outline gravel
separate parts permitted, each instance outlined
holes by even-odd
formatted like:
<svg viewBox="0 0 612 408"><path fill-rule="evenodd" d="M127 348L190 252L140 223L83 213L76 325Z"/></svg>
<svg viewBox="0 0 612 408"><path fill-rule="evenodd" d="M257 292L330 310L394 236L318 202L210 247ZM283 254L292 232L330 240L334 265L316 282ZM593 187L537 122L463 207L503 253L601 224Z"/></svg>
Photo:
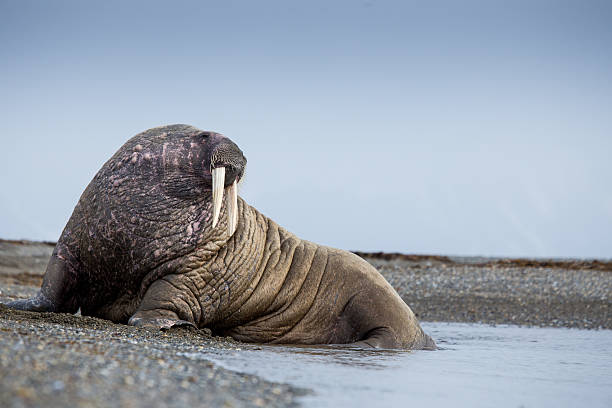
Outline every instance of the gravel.
<svg viewBox="0 0 612 408"><path fill-rule="evenodd" d="M17 407L42 406L142 407L165 406L173 407L196 406L235 407L278 407L297 406L296 397L306 392L287 385L271 383L255 376L237 373L220 368L207 361L195 361L183 355L213 349L239 350L245 346L230 339L214 338L205 330L179 328L166 331L136 328L94 318L64 314L18 312L0 305L0 405Z"/></svg>
<svg viewBox="0 0 612 408"><path fill-rule="evenodd" d="M153 407L161 406L282 407L299 405L299 397L310 391L266 381L256 376L229 371L204 360L195 361L187 357L190 353L212 349L237 350L253 347L227 338L212 337L207 329L176 328L166 331L137 328L79 315L21 312L0 306L0 406L10 407L55 406L96 407L100 406ZM358 253L378 269L411 307L422 321L444 321L612 329L612 263L607 261L585 260L520 260L426 256L374 253ZM46 263L53 249L53 243L0 240L0 302L34 295L40 286Z"/></svg>
<svg viewBox="0 0 612 408"><path fill-rule="evenodd" d="M552 266L549 261L530 260L528 266L521 260L488 260L476 263L469 258L444 258L439 260L424 256L409 261L400 257L393 259L383 259L379 256L363 254L365 258L381 272L422 321L472 322L491 324L506 324L593 329L612 329L612 264L599 261L579 261L583 269L574 268L576 261L558 261ZM609 270L596 265L608 265Z"/></svg>

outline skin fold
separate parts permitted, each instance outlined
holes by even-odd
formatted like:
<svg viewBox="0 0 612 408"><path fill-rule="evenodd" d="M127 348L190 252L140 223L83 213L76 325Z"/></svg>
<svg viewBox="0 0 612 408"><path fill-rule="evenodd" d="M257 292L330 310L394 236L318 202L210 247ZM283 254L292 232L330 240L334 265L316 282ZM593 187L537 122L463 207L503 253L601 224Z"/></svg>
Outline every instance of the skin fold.
<svg viewBox="0 0 612 408"><path fill-rule="evenodd" d="M180 325L210 328L215 334L227 335L244 342L303 344L352 344L365 347L412 349L436 349L433 340L423 332L414 314L382 276L368 263L352 253L315 244L298 238L237 197L237 228L233 234L228 226L228 205L222 204L217 224L213 228L212 169L224 166L226 191L243 176L247 159L230 139L216 133L203 131L187 125L171 125L151 129L134 136L104 165L84 191L55 248L48 265L40 292L34 298L12 301L8 306L24 310L75 313L80 307L81 313L132 325L165 328Z"/></svg>

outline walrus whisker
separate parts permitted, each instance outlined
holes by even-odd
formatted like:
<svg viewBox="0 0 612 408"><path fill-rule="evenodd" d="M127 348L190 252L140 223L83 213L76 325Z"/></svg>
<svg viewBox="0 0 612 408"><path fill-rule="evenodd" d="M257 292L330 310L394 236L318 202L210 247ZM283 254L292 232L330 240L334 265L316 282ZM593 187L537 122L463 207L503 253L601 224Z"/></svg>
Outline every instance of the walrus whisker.
<svg viewBox="0 0 612 408"><path fill-rule="evenodd" d="M212 227L214 228L218 221L223 199L223 194L225 179L225 167L217 167L212 170L213 198L213 218Z"/></svg>

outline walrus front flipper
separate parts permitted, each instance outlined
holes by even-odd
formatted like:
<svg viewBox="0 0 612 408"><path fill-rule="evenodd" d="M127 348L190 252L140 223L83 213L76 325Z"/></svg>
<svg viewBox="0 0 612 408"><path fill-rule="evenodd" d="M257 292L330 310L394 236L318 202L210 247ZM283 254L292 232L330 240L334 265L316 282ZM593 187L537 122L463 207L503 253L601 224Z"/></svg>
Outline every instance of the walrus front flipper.
<svg viewBox="0 0 612 408"><path fill-rule="evenodd" d="M7 306L11 308L28 311L45 312L56 312L75 313L78 309L78 305L75 294L77 281L76 262L70 262L69 256L64 256L58 248L62 244L58 244L53 253L48 264L39 293L34 298L17 300L8 303Z"/></svg>
<svg viewBox="0 0 612 408"><path fill-rule="evenodd" d="M162 329L168 329L175 326L182 326L189 325L197 328L193 311L190 306L194 304L193 299L190 298L185 290L181 290L181 285L169 276L156 281L148 288L138 309L129 320L128 324L139 327L156 327Z"/></svg>
<svg viewBox="0 0 612 408"><path fill-rule="evenodd" d="M138 327L150 327L162 329L168 329L172 327L179 326L189 326L196 327L193 323L183 320L175 318L171 315L168 317L161 317L161 314L149 314L145 312L137 312L129 319L128 324Z"/></svg>

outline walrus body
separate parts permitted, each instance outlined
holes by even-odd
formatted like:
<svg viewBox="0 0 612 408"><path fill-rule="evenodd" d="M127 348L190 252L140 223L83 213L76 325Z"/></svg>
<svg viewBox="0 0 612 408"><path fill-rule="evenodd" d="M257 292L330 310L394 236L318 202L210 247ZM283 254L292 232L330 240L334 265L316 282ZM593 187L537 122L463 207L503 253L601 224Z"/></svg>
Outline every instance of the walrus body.
<svg viewBox="0 0 612 408"><path fill-rule="evenodd" d="M228 198L243 174L246 161L237 145L221 135L184 125L173 125L148 130L132 138L103 166L83 193L53 252L39 293L35 298L15 301L8 306L26 310L80 313L139 326L171 327L184 324L210 328L215 333L230 336L241 341L261 343L339 344L405 349L436 348L433 340L423 332L411 310L378 272L369 264L354 254L301 240L237 197L234 205L214 206L213 188L214 176L222 166L226 179L221 178L221 189L226 188Z"/></svg>

